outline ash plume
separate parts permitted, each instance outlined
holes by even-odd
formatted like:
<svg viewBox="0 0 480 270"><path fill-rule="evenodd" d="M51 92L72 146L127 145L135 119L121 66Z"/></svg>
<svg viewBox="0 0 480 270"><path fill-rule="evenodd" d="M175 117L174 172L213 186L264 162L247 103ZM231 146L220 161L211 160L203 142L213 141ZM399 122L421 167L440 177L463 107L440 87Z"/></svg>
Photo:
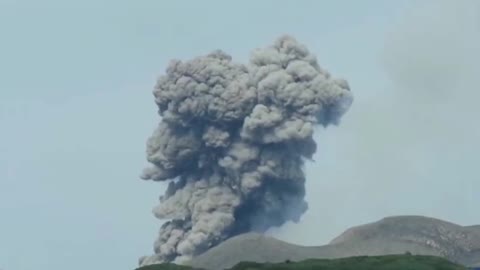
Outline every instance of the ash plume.
<svg viewBox="0 0 480 270"><path fill-rule="evenodd" d="M279 226L288 221L297 221L307 209L307 204L304 200L305 192L304 159L311 159L317 148L312 136L316 125L336 124L351 105L353 98L346 81L332 78L328 72L320 67L314 55L290 36L282 36L272 46L253 51L249 65L235 64L229 55L219 50L186 62L173 60L168 67L165 74L159 78L154 90L155 101L158 106L161 122L147 143L147 160L153 165L143 171L142 178L146 180L169 181L168 187L159 204L153 211L157 218L168 221L162 225L154 247L155 255L140 258L140 265L187 260L235 235L249 231L263 232L272 227Z"/></svg>

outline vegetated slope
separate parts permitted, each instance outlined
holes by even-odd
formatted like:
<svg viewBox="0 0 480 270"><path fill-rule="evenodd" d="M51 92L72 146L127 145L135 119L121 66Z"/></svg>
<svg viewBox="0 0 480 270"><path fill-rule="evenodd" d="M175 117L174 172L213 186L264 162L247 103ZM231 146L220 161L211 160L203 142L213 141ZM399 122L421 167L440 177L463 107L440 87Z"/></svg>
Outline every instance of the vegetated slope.
<svg viewBox="0 0 480 270"><path fill-rule="evenodd" d="M281 262L286 260L299 261L312 258L324 258L329 259L355 256L370 255L402 254L408 251L414 254L440 256L464 265L475 266L480 262L480 236L471 229L437 219L418 216L400 216L386 218L376 222L351 228L336 238L328 245L317 247L306 247L294 245L269 237L257 234L246 234L235 237L211 249L205 253L193 259L189 264L196 267L210 269L222 269L229 268L242 261L265 262Z"/></svg>
<svg viewBox="0 0 480 270"><path fill-rule="evenodd" d="M234 270L312 270L316 269L329 270L369 270L373 269L380 270L403 270L407 269L424 270L466 270L466 268L439 257L427 256L394 255L389 256L367 257L354 257L330 260L322 259L313 259L296 262L266 263L250 262L242 262L229 269ZM189 268L176 268L171 264L160 264L140 268L137 270L186 270Z"/></svg>
<svg viewBox="0 0 480 270"><path fill-rule="evenodd" d="M266 270L311 270L315 269L328 270L369 270L373 269L378 270L404 270L408 269L423 270L463 270L467 268L453 263L445 259L437 257L425 256L389 255L391 256L365 257L354 257L331 260L312 259L294 263L263 264L257 263L241 263L232 268L232 270L254 270L259 269Z"/></svg>

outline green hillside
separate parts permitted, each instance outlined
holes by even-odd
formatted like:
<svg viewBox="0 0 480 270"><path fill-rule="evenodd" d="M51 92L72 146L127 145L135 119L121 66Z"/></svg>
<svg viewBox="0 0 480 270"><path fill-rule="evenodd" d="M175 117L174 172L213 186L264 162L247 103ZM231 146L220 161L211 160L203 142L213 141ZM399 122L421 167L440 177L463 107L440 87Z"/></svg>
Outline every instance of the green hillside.
<svg viewBox="0 0 480 270"><path fill-rule="evenodd" d="M265 263L242 262L230 269L232 270L318 270L370 270L374 269L383 270L465 270L466 268L448 261L442 258L430 256L396 255L389 255L387 256L368 256L354 257L330 260L318 259L313 259L300 262L288 262L275 264ZM185 266L180 266L172 264L159 264L139 268L136 270L187 270L192 268Z"/></svg>

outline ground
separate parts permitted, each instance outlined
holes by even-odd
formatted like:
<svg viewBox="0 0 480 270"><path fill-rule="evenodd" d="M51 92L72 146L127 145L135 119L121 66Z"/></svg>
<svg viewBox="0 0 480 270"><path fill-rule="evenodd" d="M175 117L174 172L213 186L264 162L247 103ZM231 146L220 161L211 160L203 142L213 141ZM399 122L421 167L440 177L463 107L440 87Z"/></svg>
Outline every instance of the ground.
<svg viewBox="0 0 480 270"><path fill-rule="evenodd" d="M417 256L406 254L404 255L370 256L352 257L332 260L316 259L307 260L299 262L288 262L274 264L266 263L242 262L230 269L232 270L311 270L373 270L371 269L380 270L466 270L467 268L453 263L442 258L431 256ZM139 268L136 270L188 270L193 268L171 264L159 264Z"/></svg>

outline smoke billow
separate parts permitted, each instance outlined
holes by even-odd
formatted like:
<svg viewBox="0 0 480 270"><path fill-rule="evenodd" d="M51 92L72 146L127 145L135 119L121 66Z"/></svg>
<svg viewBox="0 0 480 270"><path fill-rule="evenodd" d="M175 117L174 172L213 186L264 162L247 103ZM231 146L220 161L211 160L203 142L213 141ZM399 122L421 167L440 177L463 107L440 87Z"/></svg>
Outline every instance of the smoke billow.
<svg viewBox="0 0 480 270"><path fill-rule="evenodd" d="M332 78L329 73L321 68L313 54L291 37L285 36L277 40L273 46L253 51L249 65L235 64L229 55L219 50L186 62L175 60L171 62L164 75L159 78L154 90L155 101L158 106L162 121L147 143L147 159L153 166L144 170L142 179L158 181L170 181L165 194L160 197L160 205L152 210L157 218L165 220L154 246L155 255L141 258L140 265L164 262L186 260L235 235L251 231L263 232L272 227L281 225L287 221L297 221L307 208L307 204L304 200L305 192L304 160L312 157L316 150L316 145L312 137L316 125L338 124L340 118L349 108L353 99L346 81Z"/></svg>

